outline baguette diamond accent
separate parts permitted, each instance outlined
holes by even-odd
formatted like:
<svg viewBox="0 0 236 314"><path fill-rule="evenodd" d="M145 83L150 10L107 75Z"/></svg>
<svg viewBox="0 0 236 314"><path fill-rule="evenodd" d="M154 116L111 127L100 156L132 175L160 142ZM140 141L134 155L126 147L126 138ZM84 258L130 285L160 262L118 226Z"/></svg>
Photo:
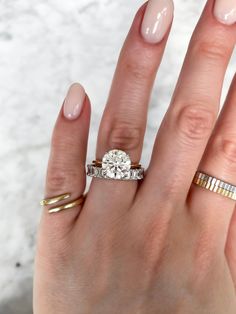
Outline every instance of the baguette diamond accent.
<svg viewBox="0 0 236 314"><path fill-rule="evenodd" d="M197 171L193 180L193 183L212 192L216 193L236 201L236 186L233 185L225 182L221 180L204 173L199 171Z"/></svg>
<svg viewBox="0 0 236 314"><path fill-rule="evenodd" d="M91 177L101 178L119 180L142 180L144 176L144 168L131 169L130 171L126 172L124 176L117 178L119 177L115 177L111 178L110 176L107 176L106 170L103 169L92 164L88 165L87 166L87 175Z"/></svg>

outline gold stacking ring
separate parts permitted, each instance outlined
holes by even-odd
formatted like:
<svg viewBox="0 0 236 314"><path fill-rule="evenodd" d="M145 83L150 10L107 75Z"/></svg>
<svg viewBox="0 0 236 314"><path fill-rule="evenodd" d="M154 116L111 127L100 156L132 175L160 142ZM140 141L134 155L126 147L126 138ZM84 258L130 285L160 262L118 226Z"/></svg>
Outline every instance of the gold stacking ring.
<svg viewBox="0 0 236 314"><path fill-rule="evenodd" d="M62 194L51 198L44 199L40 201L40 205L43 206L54 204L69 198L72 195L69 193L64 193L66 194Z"/></svg>
<svg viewBox="0 0 236 314"><path fill-rule="evenodd" d="M57 207L49 208L48 211L50 213L55 213L59 212L63 210L69 209L83 204L85 200L86 196L86 193L85 195L83 194L77 199L69 203L61 205ZM71 193L66 193L64 194L50 198L45 199L40 202L41 206L44 206L58 203L62 201L63 200L68 199L71 195Z"/></svg>
<svg viewBox="0 0 236 314"><path fill-rule="evenodd" d="M200 171L197 171L193 180L193 184L194 183L199 186L213 192L221 195L225 197L229 198L233 200L236 200L236 186L233 185L223 181L219 179L204 173Z"/></svg>
<svg viewBox="0 0 236 314"><path fill-rule="evenodd" d="M93 160L92 164L98 167L102 167L102 161L97 159L95 160ZM141 168L141 164L137 163L131 163L131 169L134 169Z"/></svg>

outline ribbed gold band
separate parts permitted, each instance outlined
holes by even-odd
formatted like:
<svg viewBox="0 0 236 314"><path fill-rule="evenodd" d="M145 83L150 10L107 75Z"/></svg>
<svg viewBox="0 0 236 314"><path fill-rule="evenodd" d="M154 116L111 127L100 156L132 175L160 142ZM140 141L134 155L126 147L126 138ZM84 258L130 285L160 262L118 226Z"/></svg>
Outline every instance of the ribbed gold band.
<svg viewBox="0 0 236 314"><path fill-rule="evenodd" d="M233 200L236 200L236 186L233 185L211 176L200 171L197 171L193 180L193 183L201 187L213 192L221 195L225 197L229 198Z"/></svg>
<svg viewBox="0 0 236 314"><path fill-rule="evenodd" d="M80 205L84 203L86 196L86 194L82 195L77 199L69 203L61 205L57 207L49 208L48 211L50 213L55 213L68 209L73 208ZM41 206L45 206L58 203L70 197L72 195L69 193L65 193L67 194L64 194L50 198L45 199L40 202Z"/></svg>

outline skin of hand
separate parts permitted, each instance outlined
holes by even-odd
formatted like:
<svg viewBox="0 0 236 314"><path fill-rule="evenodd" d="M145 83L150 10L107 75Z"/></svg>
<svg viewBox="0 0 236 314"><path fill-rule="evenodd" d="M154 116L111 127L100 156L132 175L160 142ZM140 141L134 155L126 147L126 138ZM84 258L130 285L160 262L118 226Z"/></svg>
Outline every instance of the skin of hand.
<svg viewBox="0 0 236 314"><path fill-rule="evenodd" d="M93 178L84 204L55 214L48 214L48 206L44 208L38 234L34 284L34 314L41 314L116 314L186 313L191 314L236 314L236 217L234 201L191 184L195 173L198 169L222 178L227 182L236 182L236 80L234 79L222 111L218 117L223 80L236 40L235 16L226 14L236 8L235 1L209 0L191 39L186 58L169 108L158 132L149 166L142 181L121 181ZM173 3L169 0L151 0L141 7L137 13L121 52L108 99L101 122L98 136L96 158L101 159L106 151L117 148L127 151L133 163L140 161L146 125L149 98L157 71L161 61L173 17ZM82 86L77 83L72 85L66 97L54 129L46 183L46 198L70 191L72 201L84 193L86 182L85 165L91 108L88 96Z"/></svg>

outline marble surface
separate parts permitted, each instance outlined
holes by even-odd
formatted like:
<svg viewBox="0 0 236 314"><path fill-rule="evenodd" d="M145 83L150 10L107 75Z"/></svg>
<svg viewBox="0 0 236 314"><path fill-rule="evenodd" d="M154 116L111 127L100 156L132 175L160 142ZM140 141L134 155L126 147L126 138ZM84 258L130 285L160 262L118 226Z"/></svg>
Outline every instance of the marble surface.
<svg viewBox="0 0 236 314"><path fill-rule="evenodd" d="M72 82L79 81L84 85L92 101L92 119L89 142L88 161L94 157L94 149L99 122L107 95L120 48L136 11L143 1L139 0L69 0L65 1L47 0L1 0L0 5L0 127L0 185L1 189L0 198L1 209L0 224L0 314L27 314L32 313L31 305L32 277L36 230L40 214L38 202L42 195L52 127L67 89ZM167 108L189 40L192 31L204 4L204 0L176 0L175 20L164 59L156 81L150 105L148 126L142 160L143 164L147 165L156 131ZM233 56L226 78L224 90L225 94L236 65L236 58Z"/></svg>

